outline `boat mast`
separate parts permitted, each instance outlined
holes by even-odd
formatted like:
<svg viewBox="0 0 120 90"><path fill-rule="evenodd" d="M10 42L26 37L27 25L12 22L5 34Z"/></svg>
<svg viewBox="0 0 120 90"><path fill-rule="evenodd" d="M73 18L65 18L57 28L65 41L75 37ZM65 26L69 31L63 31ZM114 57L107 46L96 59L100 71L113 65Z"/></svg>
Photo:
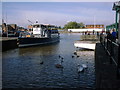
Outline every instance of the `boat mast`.
<svg viewBox="0 0 120 90"><path fill-rule="evenodd" d="M95 14L94 16L94 31L95 29Z"/></svg>
<svg viewBox="0 0 120 90"><path fill-rule="evenodd" d="M6 13L6 26L7 38L8 36L8 30L7 19L7 10Z"/></svg>

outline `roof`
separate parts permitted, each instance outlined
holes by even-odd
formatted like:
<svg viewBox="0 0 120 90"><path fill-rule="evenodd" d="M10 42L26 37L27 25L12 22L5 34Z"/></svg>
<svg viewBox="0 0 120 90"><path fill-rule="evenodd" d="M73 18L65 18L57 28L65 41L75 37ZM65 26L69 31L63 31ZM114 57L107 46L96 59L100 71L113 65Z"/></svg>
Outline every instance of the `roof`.
<svg viewBox="0 0 120 90"><path fill-rule="evenodd" d="M113 10L120 10L120 1L116 2L113 4Z"/></svg>

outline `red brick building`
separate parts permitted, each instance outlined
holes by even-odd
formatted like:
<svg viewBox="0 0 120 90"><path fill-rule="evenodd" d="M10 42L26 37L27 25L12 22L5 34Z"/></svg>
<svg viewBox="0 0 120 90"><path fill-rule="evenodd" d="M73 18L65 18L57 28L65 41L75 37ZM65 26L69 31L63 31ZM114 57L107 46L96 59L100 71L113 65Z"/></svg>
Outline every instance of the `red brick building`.
<svg viewBox="0 0 120 90"><path fill-rule="evenodd" d="M86 27L84 28L89 29L93 29L91 28L99 29L103 29L104 27L104 25L102 24L100 25L86 25Z"/></svg>

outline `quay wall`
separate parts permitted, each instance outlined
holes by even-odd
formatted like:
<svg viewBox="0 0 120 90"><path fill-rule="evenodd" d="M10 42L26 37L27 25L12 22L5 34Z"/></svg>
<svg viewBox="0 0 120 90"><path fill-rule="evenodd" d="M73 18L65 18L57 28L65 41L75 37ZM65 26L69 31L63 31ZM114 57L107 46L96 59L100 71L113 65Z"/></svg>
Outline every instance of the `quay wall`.
<svg viewBox="0 0 120 90"><path fill-rule="evenodd" d="M110 58L108 54L106 52L102 44L101 46L101 43L98 43L96 44L95 53L95 67L96 81L96 86L97 90L99 87L99 90L103 90L103 88L105 89L109 88L114 89L118 89L116 90L120 89L120 80L118 79L117 78L117 71L116 73L117 67L114 65L116 64L110 63Z"/></svg>
<svg viewBox="0 0 120 90"><path fill-rule="evenodd" d="M5 51L12 49L18 48L17 42L17 38L15 39L11 39L7 38L9 39L2 39L0 42L1 44L2 42L2 52Z"/></svg>

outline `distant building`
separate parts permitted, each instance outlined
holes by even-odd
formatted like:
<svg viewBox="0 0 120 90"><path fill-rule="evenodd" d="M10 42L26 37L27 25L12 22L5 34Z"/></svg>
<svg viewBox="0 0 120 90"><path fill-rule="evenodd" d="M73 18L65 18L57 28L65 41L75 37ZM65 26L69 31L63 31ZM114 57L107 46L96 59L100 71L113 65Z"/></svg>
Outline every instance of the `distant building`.
<svg viewBox="0 0 120 90"><path fill-rule="evenodd" d="M28 25L28 29L32 29L34 27L32 25Z"/></svg>
<svg viewBox="0 0 120 90"><path fill-rule="evenodd" d="M5 22L4 24L3 22L2 27L3 32L8 32L6 31L14 33L16 30L17 32L17 25L15 24L8 24L8 26Z"/></svg>
<svg viewBox="0 0 120 90"><path fill-rule="evenodd" d="M89 29L93 29L91 28L99 29L103 29L104 27L104 25L86 25L86 27L84 28Z"/></svg>
<svg viewBox="0 0 120 90"><path fill-rule="evenodd" d="M15 24L9 24L7 25L8 33L13 33L17 31L17 25Z"/></svg>
<svg viewBox="0 0 120 90"><path fill-rule="evenodd" d="M100 32L105 30L104 27L104 25L102 24L100 25L86 25L85 28L81 29L68 29L69 32L84 32L88 31L91 32L95 31L96 32Z"/></svg>

